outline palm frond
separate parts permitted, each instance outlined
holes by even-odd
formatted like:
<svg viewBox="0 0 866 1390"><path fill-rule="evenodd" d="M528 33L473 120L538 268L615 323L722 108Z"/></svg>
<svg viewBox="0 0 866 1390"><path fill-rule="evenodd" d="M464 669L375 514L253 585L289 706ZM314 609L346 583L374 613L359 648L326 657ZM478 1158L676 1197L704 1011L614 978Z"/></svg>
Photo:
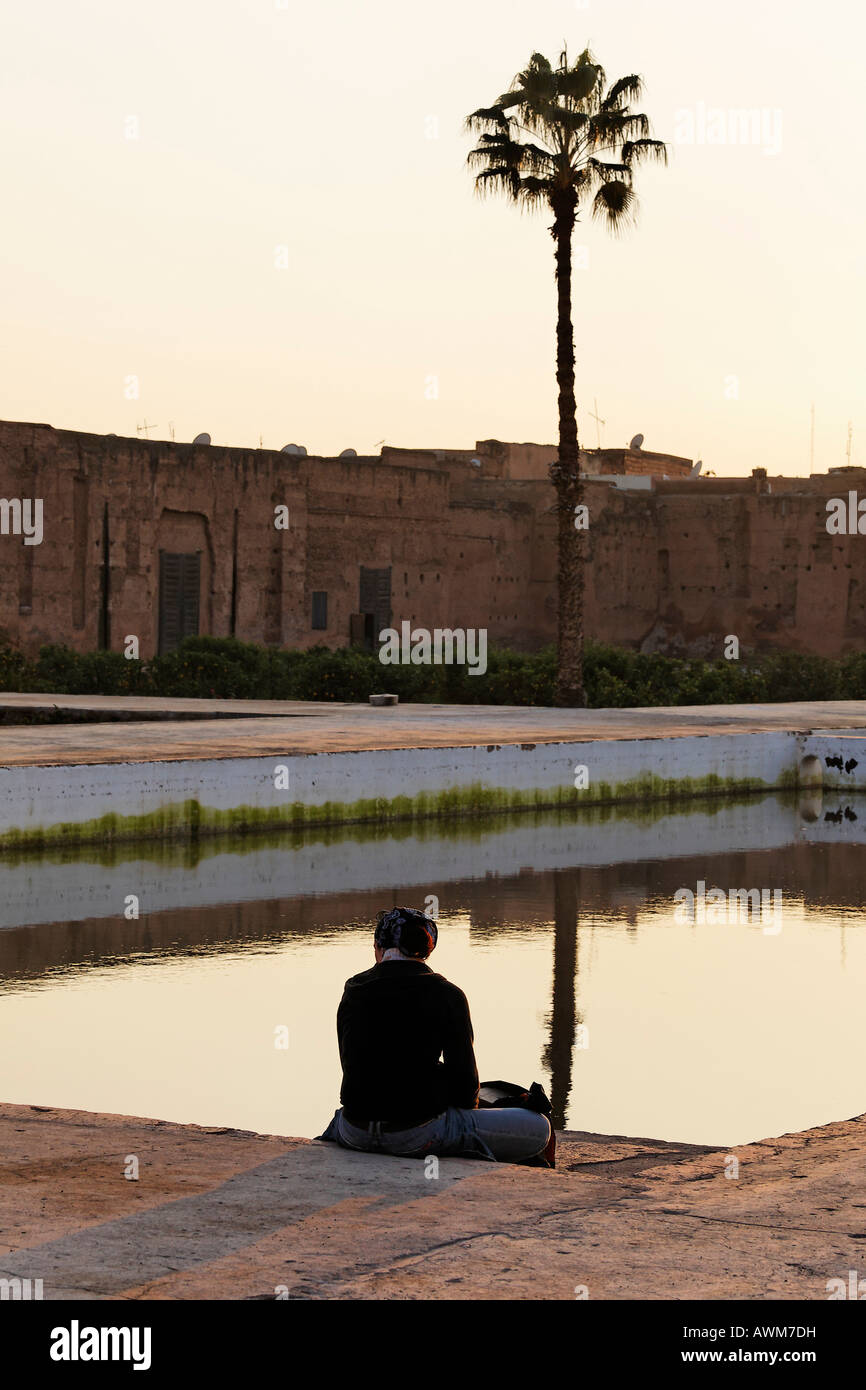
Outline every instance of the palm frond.
<svg viewBox="0 0 866 1390"><path fill-rule="evenodd" d="M637 140L625 142L622 147L621 156L624 162L630 167L635 164L643 162L656 162L667 165L668 161L668 148L665 142L648 138L642 138Z"/></svg>
<svg viewBox="0 0 866 1390"><path fill-rule="evenodd" d="M476 174L475 181L476 192L482 197L495 193L505 193L510 199L517 201L520 191L521 178L511 165L503 164L501 165L489 165Z"/></svg>
<svg viewBox="0 0 866 1390"><path fill-rule="evenodd" d="M591 157L588 161L588 165L591 171L597 175L604 181L612 174L621 174L625 176L630 173L630 167L628 163L624 162L608 162Z"/></svg>
<svg viewBox="0 0 866 1390"><path fill-rule="evenodd" d="M587 102L593 95L602 89L606 80L604 70L596 63L589 50L584 50L573 67L561 66L557 71L557 90L560 96L577 103Z"/></svg>
<svg viewBox="0 0 866 1390"><path fill-rule="evenodd" d="M467 116L464 122L464 130L470 133L476 133L491 128L498 129L507 128L509 120L498 103L494 103L491 107L479 109Z"/></svg>
<svg viewBox="0 0 866 1390"><path fill-rule="evenodd" d="M643 91L643 81L639 75L632 74L617 80L610 88L601 105L603 110L609 111L621 108L624 97L629 101L639 100Z"/></svg>
<svg viewBox="0 0 866 1390"><path fill-rule="evenodd" d="M467 155L467 160L471 167L482 167L486 164L507 165L519 172L527 171L552 173L554 165L554 156L547 150L527 140L515 140L508 134L503 132L483 133L480 137L480 144Z"/></svg>
<svg viewBox="0 0 866 1390"><path fill-rule="evenodd" d="M518 141L521 152L521 168L534 171L545 170L552 173L557 163L556 155L530 141Z"/></svg>
<svg viewBox="0 0 866 1390"><path fill-rule="evenodd" d="M544 203L550 203L551 183L549 179L532 176L525 176L521 180L518 199L532 206Z"/></svg>
<svg viewBox="0 0 866 1390"><path fill-rule="evenodd" d="M637 197L632 187L624 181L614 179L601 184L596 193L592 207L592 218L604 221L613 234L617 235L635 220L637 209Z"/></svg>
<svg viewBox="0 0 866 1390"><path fill-rule="evenodd" d="M527 69L525 71L548 73L552 72L552 67L545 55L539 52L534 52L531 56Z"/></svg>
<svg viewBox="0 0 866 1390"><path fill-rule="evenodd" d="M498 108L504 112L522 104L525 100L525 94L522 88L510 90L499 97L494 104Z"/></svg>
<svg viewBox="0 0 866 1390"><path fill-rule="evenodd" d="M545 122L556 125L573 132L586 126L592 119L590 115L584 111L578 110L560 105L553 102L544 112Z"/></svg>
<svg viewBox="0 0 866 1390"><path fill-rule="evenodd" d="M634 138L644 138L648 133L649 127L648 118L641 113L631 113L623 111L598 111L591 117L589 130L595 147L614 147Z"/></svg>
<svg viewBox="0 0 866 1390"><path fill-rule="evenodd" d="M477 123L481 124L493 122L499 124L507 120L502 109L497 102L490 107L477 109L466 118L466 124L473 123Z"/></svg>
<svg viewBox="0 0 866 1390"><path fill-rule="evenodd" d="M647 138L651 129L649 119L644 113L629 112L622 114L620 118L619 135L620 140L629 141Z"/></svg>
<svg viewBox="0 0 866 1390"><path fill-rule="evenodd" d="M525 110L537 110L555 101L557 88L557 77L547 59L542 54L533 54L528 66L514 78L510 90L511 104L519 103Z"/></svg>

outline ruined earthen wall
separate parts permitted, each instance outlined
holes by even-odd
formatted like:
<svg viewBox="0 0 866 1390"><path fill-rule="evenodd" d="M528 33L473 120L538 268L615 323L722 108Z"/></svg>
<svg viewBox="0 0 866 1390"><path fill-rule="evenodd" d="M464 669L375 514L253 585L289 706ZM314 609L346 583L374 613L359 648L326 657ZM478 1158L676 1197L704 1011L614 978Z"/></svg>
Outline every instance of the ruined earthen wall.
<svg viewBox="0 0 866 1390"><path fill-rule="evenodd" d="M329 459L83 434L37 425L0 422L0 498L43 498L44 534L40 545L27 546L20 535L0 535L0 630L30 651L45 642L64 642L80 650L122 649L126 635L138 635L142 657L154 653L158 640L159 551L200 553L200 631L272 644L344 646L360 604L360 566L391 570L392 619L426 627L487 627L490 641L530 649L554 640L556 627L554 495L546 478L491 477L468 463L497 442L483 440L475 452L393 451L386 464L377 458ZM747 648L772 647L831 655L862 647L866 636L866 537L827 534L825 500L857 488L866 498L866 472L805 478L655 479L652 489L625 492L602 482L585 484L589 509L586 633L626 646L716 655L730 632ZM496 454L502 467L536 469L549 446L518 445ZM328 628L312 629L312 594L328 593ZM277 507L288 507L288 530L273 526ZM627 472L635 471L633 453L620 451Z"/></svg>
<svg viewBox="0 0 866 1390"><path fill-rule="evenodd" d="M827 534L826 498L845 495L857 482L825 474L813 479L771 479L758 489L754 478L658 485L650 492L623 493L599 484L586 486L591 513L587 630L611 643L720 657L725 635L736 634L745 649L775 648L830 656L863 648L866 637L866 536ZM866 473L860 473L860 497L866 497Z"/></svg>

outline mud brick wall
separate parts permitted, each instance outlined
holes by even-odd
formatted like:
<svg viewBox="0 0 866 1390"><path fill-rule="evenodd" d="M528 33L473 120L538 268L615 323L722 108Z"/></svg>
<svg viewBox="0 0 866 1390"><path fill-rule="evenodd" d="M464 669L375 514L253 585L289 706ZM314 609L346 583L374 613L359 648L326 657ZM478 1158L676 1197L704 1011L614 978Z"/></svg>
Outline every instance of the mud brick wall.
<svg viewBox="0 0 866 1390"><path fill-rule="evenodd" d="M360 567L391 570L391 620L426 627L487 627L490 641L530 649L556 639L555 500L545 472L552 447L480 441L474 450L386 450L383 457L324 458L93 435L31 424L0 422L0 498L43 498L43 543L29 547L18 534L0 535L0 634L31 652L44 642L64 642L80 650L122 649L126 635L135 634L145 659L158 649L160 552L199 552L199 631L271 644L345 646L360 605ZM730 632L747 648L775 647L833 655L861 647L866 639L866 536L830 536L826 529L826 499L856 489L866 498L866 471L854 470L808 478L689 478L690 461L624 449L584 455L588 470L652 476L652 487L630 490L590 480L586 631L597 638L643 649L716 655ZM312 629L312 595L327 592L327 628ZM289 507L289 530L273 526L277 506Z"/></svg>
<svg viewBox="0 0 866 1390"><path fill-rule="evenodd" d="M591 514L587 632L618 644L684 654L721 656L725 635L734 633L747 650L778 649L833 656L862 648L866 642L866 535L828 535L826 501L854 490L866 500L866 470L845 470L845 474L817 475L807 479L755 478L656 482L651 491L629 493L589 482L586 489Z"/></svg>
<svg viewBox="0 0 866 1390"><path fill-rule="evenodd" d="M529 645L550 639L528 606L536 513L546 512L548 484L492 482L469 502L453 504L451 472L425 453L423 467L360 457L329 459L283 455L274 451L225 448L90 435L38 425L0 422L0 497L44 499L44 536L40 546L25 546L20 535L0 535L0 633L30 652L46 642L64 642L82 651L104 646L122 651L126 635L137 635L143 658L158 650L159 551L200 553L200 631L285 646L344 645L349 641L351 616L360 610L360 567L391 568L393 622L407 618L423 626L488 626L491 640ZM312 629L312 595L319 590L328 594L328 625L324 631ZM552 612L552 569L548 566L540 586L550 592L541 612ZM275 507L289 507L289 530L274 528Z"/></svg>

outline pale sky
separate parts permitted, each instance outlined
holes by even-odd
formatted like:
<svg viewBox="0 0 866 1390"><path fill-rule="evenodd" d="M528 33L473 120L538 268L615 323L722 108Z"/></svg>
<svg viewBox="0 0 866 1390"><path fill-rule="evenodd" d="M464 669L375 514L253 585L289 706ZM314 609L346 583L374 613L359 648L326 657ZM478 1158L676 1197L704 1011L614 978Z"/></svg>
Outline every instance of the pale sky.
<svg viewBox="0 0 866 1390"><path fill-rule="evenodd" d="M587 219L576 231L575 324L580 442L596 446L595 399L608 447L644 432L645 447L697 457L720 474L809 472L811 402L815 404L815 471L845 463L848 420L854 424L851 462L866 464L863 258L866 194L861 173L863 8L849 0L620 0L440 0L433 6L390 0L7 0L0 23L0 122L3 131L0 417L129 436L147 419L152 437L185 440L206 429L218 444L277 448L298 441L312 453L377 452L380 442L409 447L471 447L478 438L556 442L554 261L548 214L521 214L503 200L474 197L462 118L500 94L536 48L555 61L565 38L575 54L588 42L611 79L638 70L656 136L672 142L670 167L639 169L640 223L618 241ZM734 109L758 111L758 139L712 144Z"/></svg>

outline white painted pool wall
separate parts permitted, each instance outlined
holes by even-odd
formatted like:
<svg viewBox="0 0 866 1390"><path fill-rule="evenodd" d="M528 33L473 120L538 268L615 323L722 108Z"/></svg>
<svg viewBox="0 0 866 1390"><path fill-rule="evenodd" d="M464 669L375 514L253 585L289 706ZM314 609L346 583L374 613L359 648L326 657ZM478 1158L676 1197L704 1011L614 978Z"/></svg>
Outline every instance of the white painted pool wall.
<svg viewBox="0 0 866 1390"><path fill-rule="evenodd" d="M575 766L586 766L590 785L627 783L650 775L668 780L703 779L710 775L739 781L754 777L772 788L797 767L802 737L786 731L654 739L331 752L278 757L6 767L0 768L0 832L46 829L59 824L88 822L106 815L145 816L192 799L205 808L226 811L245 806L267 811L298 802L310 807L372 799L434 795L478 785L486 789L556 794L574 787ZM288 769L287 787L278 788L278 767Z"/></svg>

